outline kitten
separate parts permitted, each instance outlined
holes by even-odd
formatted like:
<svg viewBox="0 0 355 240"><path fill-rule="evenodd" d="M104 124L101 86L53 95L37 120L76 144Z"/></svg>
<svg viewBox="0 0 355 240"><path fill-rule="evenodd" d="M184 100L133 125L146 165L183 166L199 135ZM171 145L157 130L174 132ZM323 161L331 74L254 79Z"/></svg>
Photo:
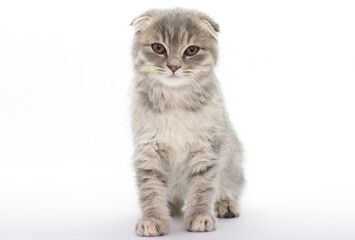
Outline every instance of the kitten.
<svg viewBox="0 0 355 240"><path fill-rule="evenodd" d="M195 232L213 231L216 227L216 217L231 218L239 216L239 207L238 202L244 180L241 166L242 154L240 144L228 118L223 102L223 97L214 70L218 55L218 45L217 38L219 27L210 17L201 12L181 9L149 10L131 22L135 32L132 55L133 53L135 75L132 105L132 116L135 147L134 162L143 216L136 226L136 233L140 236L155 236L168 234L171 216L179 213L184 205L185 230Z"/></svg>

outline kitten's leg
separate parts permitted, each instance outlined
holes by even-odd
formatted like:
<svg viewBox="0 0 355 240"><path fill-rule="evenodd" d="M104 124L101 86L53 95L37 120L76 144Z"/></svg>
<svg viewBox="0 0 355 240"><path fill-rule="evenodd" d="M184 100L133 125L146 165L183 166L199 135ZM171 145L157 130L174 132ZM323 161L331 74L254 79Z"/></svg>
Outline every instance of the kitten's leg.
<svg viewBox="0 0 355 240"><path fill-rule="evenodd" d="M226 166L220 170L219 193L215 205L215 210L217 217L222 218L230 218L239 217L240 212L240 208L238 204L244 182L243 171L241 167L241 163L242 155L240 151L235 150L230 153L229 157L226 162ZM232 149L238 149L237 147Z"/></svg>
<svg viewBox="0 0 355 240"><path fill-rule="evenodd" d="M216 228L216 220L213 213L213 209L215 190L215 183L217 168L215 157L213 155L200 152L194 153L194 157L190 161L192 172L189 177L189 184L190 184L187 196L185 219L185 229L194 232L200 232L211 231Z"/></svg>
<svg viewBox="0 0 355 240"><path fill-rule="evenodd" d="M140 200L143 216L136 226L136 234L139 236L157 236L167 234L169 230L170 220L168 204L166 197L167 187L166 189L167 178L165 174L165 170L160 156L154 148L149 148L136 153L135 164Z"/></svg>

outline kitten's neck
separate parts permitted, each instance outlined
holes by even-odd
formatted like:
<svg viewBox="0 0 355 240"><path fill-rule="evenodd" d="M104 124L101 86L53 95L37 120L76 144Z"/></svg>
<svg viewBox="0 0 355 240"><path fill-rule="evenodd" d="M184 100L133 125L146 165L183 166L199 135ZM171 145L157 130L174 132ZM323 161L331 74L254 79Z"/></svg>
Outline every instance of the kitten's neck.
<svg viewBox="0 0 355 240"><path fill-rule="evenodd" d="M157 112L161 112L168 111L176 109L181 109L191 111L197 111L210 102L211 99L217 94L218 90L218 81L213 75L208 78L199 81L192 85L187 86L179 88L173 88L165 86L159 83L157 83L151 86L143 86L138 84L137 83L135 87L142 104L146 105L146 107L152 110Z"/></svg>

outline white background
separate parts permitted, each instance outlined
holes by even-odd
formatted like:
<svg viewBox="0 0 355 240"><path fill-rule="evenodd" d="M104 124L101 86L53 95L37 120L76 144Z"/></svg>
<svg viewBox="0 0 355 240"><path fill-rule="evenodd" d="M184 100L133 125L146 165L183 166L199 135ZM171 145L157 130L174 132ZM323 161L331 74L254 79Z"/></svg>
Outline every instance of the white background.
<svg viewBox="0 0 355 240"><path fill-rule="evenodd" d="M133 74L130 53L133 32L129 25L133 18L150 8L182 7L199 9L211 15L221 26L220 43L220 60L216 72L222 84L230 117L244 145L246 152L245 167L247 182L241 204L242 212L239 219L220 220L217 231L209 233L188 233L183 230L183 219L173 219L170 235L159 239L355 239L355 106L355 9L353 1L300 0L296 1L133 1L20 1L6 0L0 2L0 239L87 240L135 239L134 228L140 214L131 162L133 150L129 114L129 88Z"/></svg>

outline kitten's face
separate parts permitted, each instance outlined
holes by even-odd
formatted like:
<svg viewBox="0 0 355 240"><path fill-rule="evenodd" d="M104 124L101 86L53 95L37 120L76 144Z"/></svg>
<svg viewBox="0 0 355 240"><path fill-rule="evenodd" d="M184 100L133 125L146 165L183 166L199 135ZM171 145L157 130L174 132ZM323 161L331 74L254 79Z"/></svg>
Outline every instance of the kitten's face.
<svg viewBox="0 0 355 240"><path fill-rule="evenodd" d="M132 24L136 31L133 52L136 73L152 83L157 82L169 87L180 87L195 83L212 72L217 59L217 37L218 25L207 16L201 13L179 9L174 9L170 10L151 10L134 20Z"/></svg>

